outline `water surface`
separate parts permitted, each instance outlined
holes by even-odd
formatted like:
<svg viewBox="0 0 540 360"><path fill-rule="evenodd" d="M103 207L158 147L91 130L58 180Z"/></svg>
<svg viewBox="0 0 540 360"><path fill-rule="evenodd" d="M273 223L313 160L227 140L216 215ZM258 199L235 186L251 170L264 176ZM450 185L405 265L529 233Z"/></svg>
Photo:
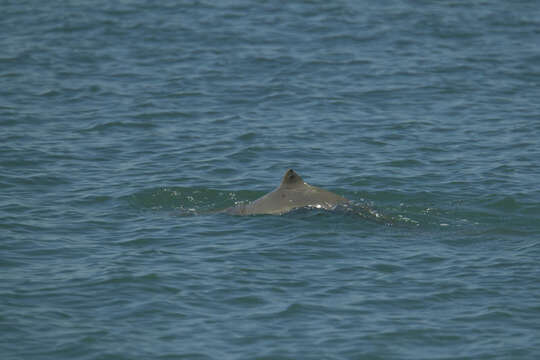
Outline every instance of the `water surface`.
<svg viewBox="0 0 540 360"><path fill-rule="evenodd" d="M540 9L534 1L453 1L441 3L422 1L286 1L196 1L42 2L5 0L0 7L0 196L0 351L3 359L535 359L540 357L540 267L540 193L539 189L540 127ZM239 201L250 201L276 188L286 168L293 168L309 183L343 195L371 213L301 210L282 216L235 217L215 212Z"/></svg>

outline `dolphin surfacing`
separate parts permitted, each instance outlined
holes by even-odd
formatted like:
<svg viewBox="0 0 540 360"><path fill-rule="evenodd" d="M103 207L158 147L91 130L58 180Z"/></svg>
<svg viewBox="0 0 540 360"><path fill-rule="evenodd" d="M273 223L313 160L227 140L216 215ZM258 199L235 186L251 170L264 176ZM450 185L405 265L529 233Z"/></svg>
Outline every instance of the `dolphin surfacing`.
<svg viewBox="0 0 540 360"><path fill-rule="evenodd" d="M348 203L347 199L331 192L308 184L295 172L291 169L288 169L283 177L280 186L273 191L250 203L234 206L225 210L226 213L234 215L254 215L265 214L280 215L299 208L306 207L310 207L329 210L334 209L338 204Z"/></svg>

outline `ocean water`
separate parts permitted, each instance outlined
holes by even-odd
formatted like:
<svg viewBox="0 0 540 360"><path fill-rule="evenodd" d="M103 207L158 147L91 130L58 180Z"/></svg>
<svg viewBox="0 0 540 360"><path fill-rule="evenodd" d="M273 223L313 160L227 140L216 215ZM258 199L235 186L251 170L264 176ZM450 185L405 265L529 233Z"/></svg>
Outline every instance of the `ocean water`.
<svg viewBox="0 0 540 360"><path fill-rule="evenodd" d="M237 1L58 1L0 1L0 359L540 359L540 7L537 1L405 1ZM253 200L276 187L287 168L293 168L308 182L349 198L358 211L323 211L303 209L280 216L229 216L218 211L236 203Z"/></svg>

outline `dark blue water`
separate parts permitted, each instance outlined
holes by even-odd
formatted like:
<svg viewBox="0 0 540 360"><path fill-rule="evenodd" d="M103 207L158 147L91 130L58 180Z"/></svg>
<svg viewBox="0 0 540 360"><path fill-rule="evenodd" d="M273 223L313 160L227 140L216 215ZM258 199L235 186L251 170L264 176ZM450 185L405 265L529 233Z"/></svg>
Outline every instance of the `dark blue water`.
<svg viewBox="0 0 540 360"><path fill-rule="evenodd" d="M0 359L539 359L540 352L540 7L536 1L157 1L18 1L0 2ZM287 168L293 168L308 182L347 197L363 212L302 210L279 216L231 216L217 212L238 202L252 200L275 188Z"/></svg>

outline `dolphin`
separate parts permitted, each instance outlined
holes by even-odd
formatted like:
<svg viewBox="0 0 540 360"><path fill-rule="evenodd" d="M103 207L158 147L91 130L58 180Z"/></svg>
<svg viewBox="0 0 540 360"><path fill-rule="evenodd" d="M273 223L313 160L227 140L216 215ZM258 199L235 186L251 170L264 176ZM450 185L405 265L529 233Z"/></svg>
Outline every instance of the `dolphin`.
<svg viewBox="0 0 540 360"><path fill-rule="evenodd" d="M288 169L282 179L280 186L273 191L250 203L237 205L224 210L224 212L234 215L254 215L265 214L280 215L302 207L309 207L329 210L334 209L338 204L348 203L347 199L331 192L308 184L292 169Z"/></svg>

